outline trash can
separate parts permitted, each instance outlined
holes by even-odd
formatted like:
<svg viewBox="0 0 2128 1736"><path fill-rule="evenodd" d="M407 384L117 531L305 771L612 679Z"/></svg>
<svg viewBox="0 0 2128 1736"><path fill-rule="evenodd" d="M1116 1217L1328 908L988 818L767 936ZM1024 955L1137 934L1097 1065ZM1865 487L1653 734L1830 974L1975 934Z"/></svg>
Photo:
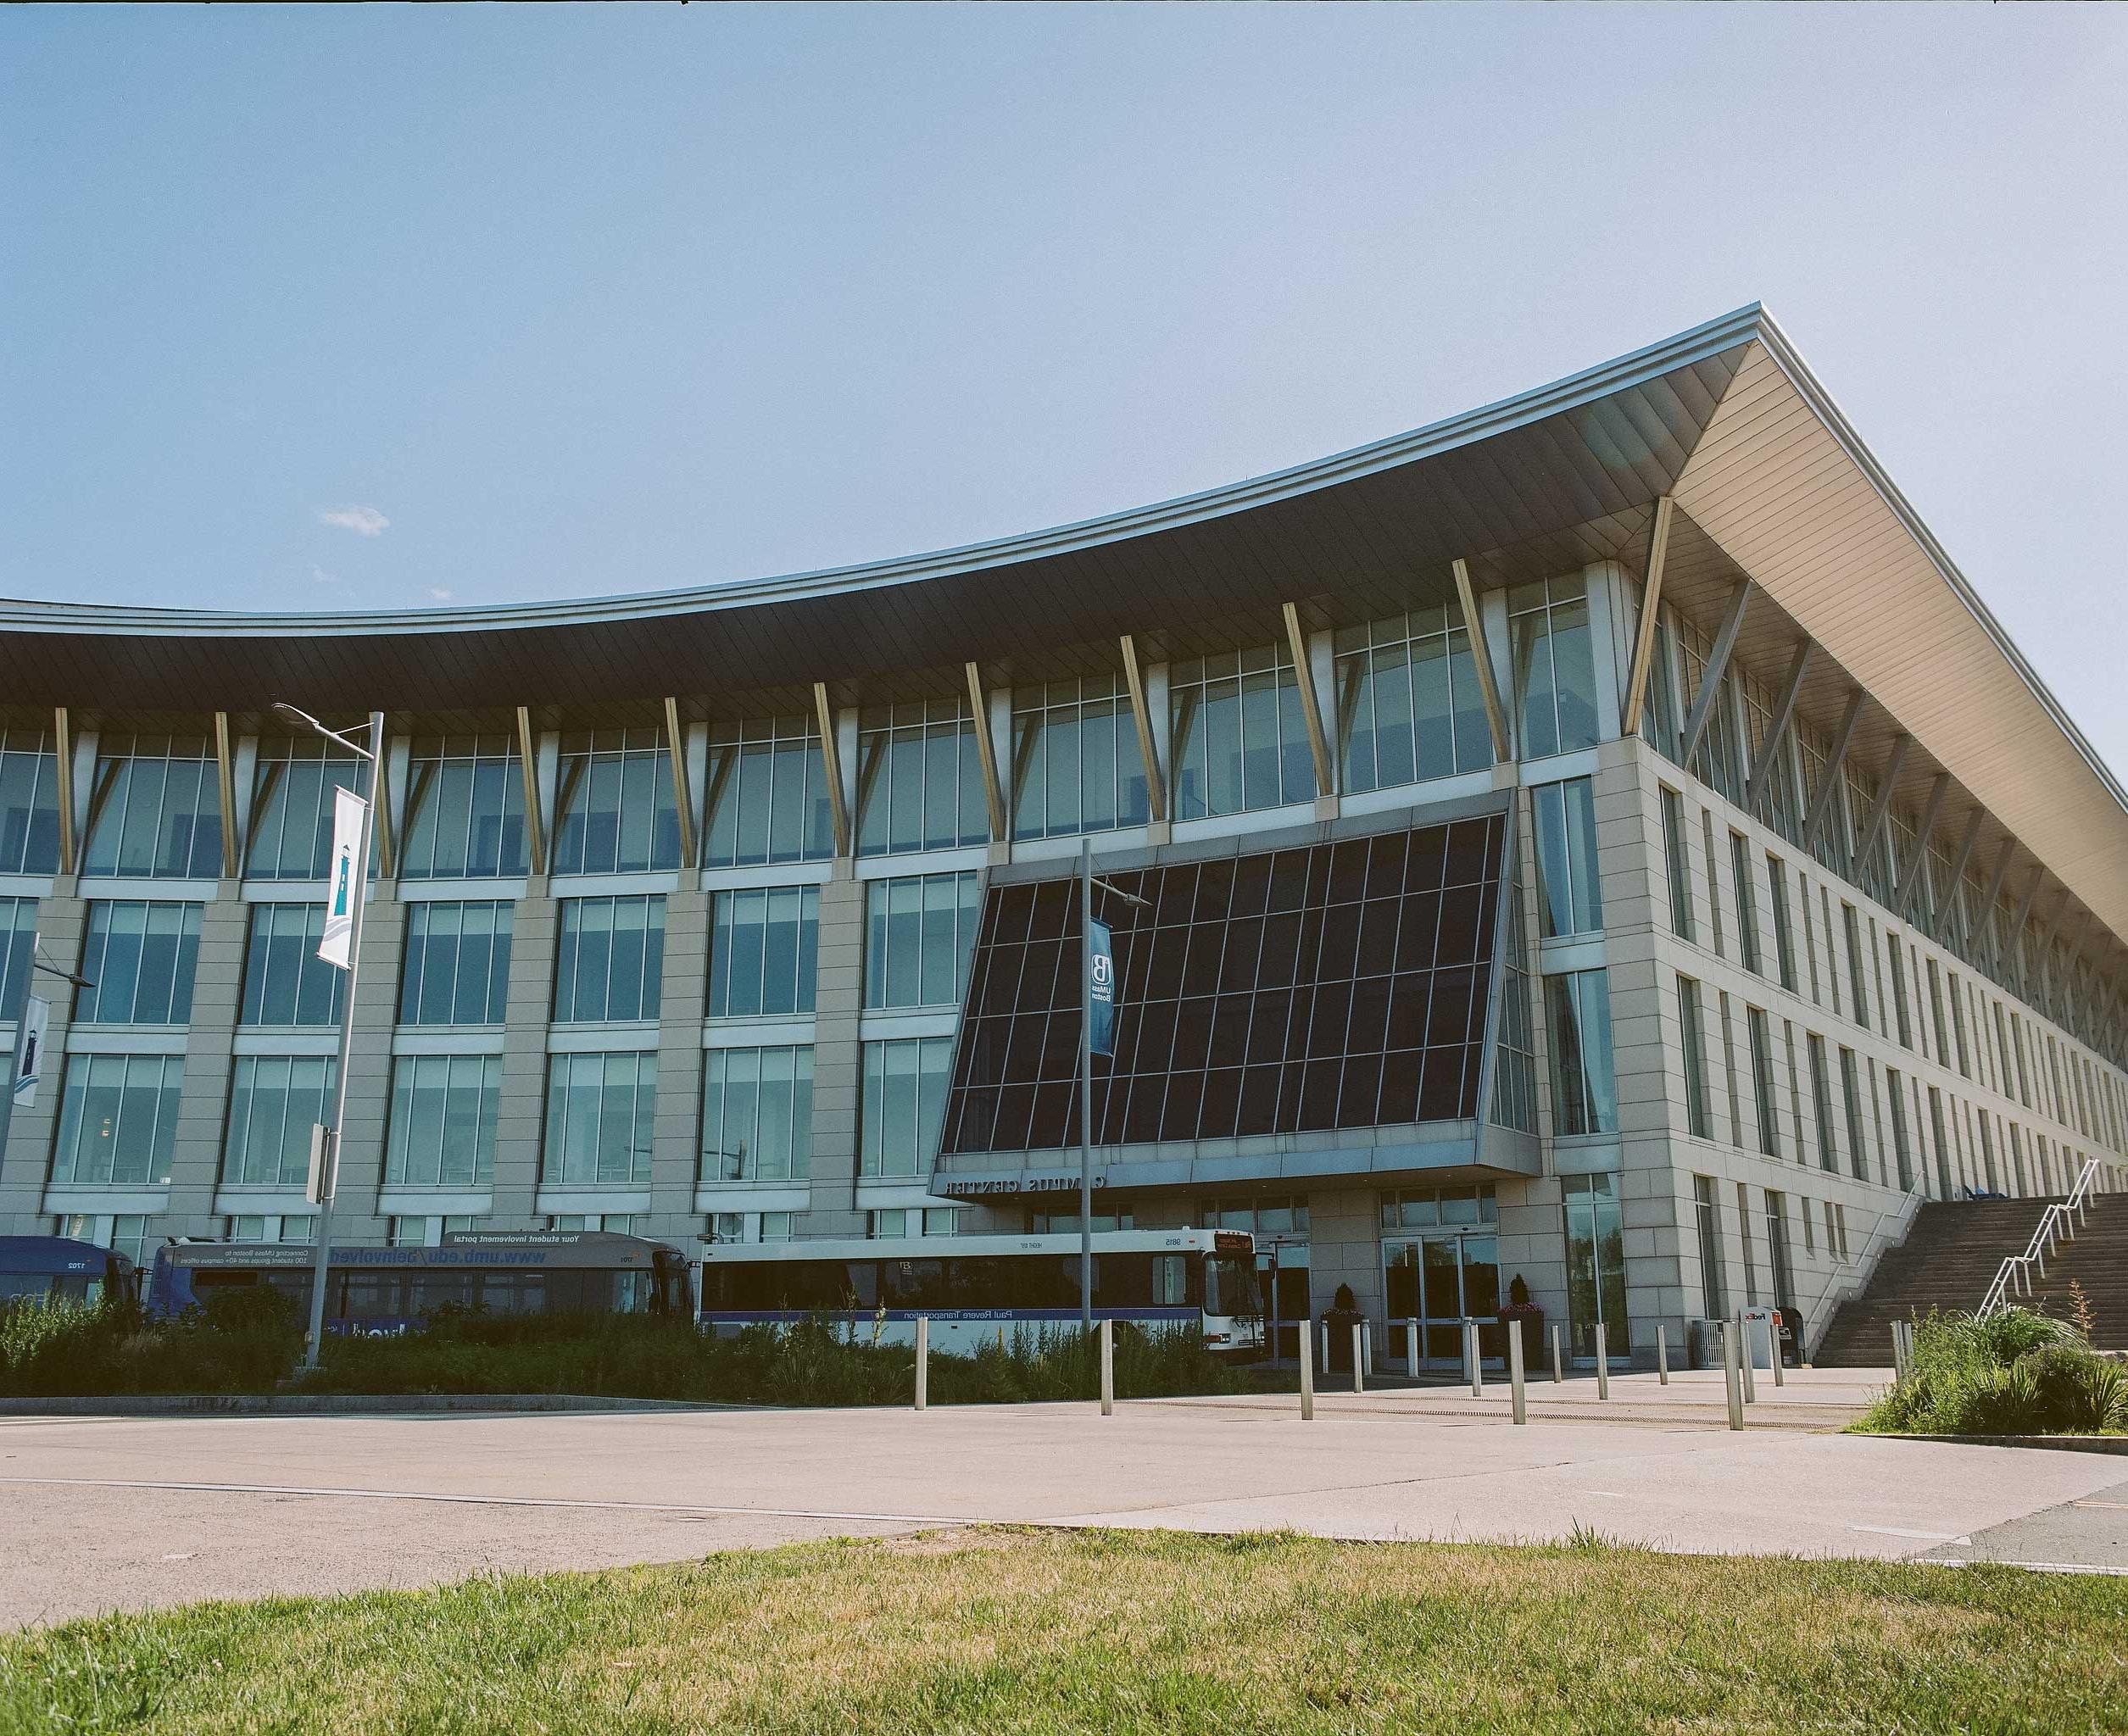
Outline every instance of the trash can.
<svg viewBox="0 0 2128 1736"><path fill-rule="evenodd" d="M1743 1352L1754 1369L1772 1370L1771 1356L1779 1338L1779 1310L1768 1305L1743 1310Z"/></svg>
<svg viewBox="0 0 2128 1736"><path fill-rule="evenodd" d="M1723 1366L1724 1320L1702 1318L1689 1322L1688 1350L1690 1366L1695 1370L1719 1370Z"/></svg>

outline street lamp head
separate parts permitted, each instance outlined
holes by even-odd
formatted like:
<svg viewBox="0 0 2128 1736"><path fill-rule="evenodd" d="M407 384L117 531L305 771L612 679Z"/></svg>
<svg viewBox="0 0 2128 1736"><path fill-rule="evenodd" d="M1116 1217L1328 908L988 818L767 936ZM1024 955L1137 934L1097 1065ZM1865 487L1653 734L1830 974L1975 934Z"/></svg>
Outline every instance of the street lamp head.
<svg viewBox="0 0 2128 1736"><path fill-rule="evenodd" d="M322 728L317 720L298 709L287 703L276 700L272 703L272 709L285 718L314 729Z"/></svg>
<svg viewBox="0 0 2128 1736"><path fill-rule="evenodd" d="M369 749L353 741L348 734L330 729L316 718L289 704L276 700L272 703L272 709L282 716L345 747L365 759L375 759L376 755ZM372 729L376 728L376 714L373 714Z"/></svg>

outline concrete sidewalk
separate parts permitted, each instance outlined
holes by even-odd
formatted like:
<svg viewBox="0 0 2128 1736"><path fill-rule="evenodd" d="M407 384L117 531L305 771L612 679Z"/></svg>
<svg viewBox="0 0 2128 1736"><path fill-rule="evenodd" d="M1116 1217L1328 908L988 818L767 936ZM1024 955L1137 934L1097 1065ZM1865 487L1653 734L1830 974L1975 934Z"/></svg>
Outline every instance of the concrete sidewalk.
<svg viewBox="0 0 2128 1736"><path fill-rule="evenodd" d="M1126 1403L1108 1420L1092 1404L872 1410L7 1420L0 1423L0 1624L14 1625L198 1600L436 1583L473 1574L689 1559L715 1550L831 1536L880 1536L978 1521L1229 1531L1288 1527L1339 1538L1514 1541L1564 1538L1578 1527L1676 1551L1914 1558L2043 1515L2050 1564L2128 1567L2113 1505L2124 1475L2120 1461L2096 1455L1934 1444L1762 1427L1741 1434L1707 1424L1704 1403L1669 1421L1557 1419L1524 1427L1459 1410L1473 1401L1437 1390L1325 1398L1314 1423L1301 1422L1293 1400Z"/></svg>

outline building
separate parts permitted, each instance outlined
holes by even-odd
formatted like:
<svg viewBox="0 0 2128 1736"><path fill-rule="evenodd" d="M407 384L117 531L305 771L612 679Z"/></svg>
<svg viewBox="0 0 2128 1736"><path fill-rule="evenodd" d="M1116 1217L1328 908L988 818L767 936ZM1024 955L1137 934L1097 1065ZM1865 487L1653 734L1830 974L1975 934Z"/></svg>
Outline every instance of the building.
<svg viewBox="0 0 2128 1736"><path fill-rule="evenodd" d="M412 615L259 617L36 604L0 607L0 1017L20 1004L29 935L97 985L53 1010L58 1085L17 1117L0 1177L0 1232L59 1227L134 1251L166 1235L306 1238L306 1142L333 1072L336 975L315 961L331 791L354 767L273 715L280 699L346 724L385 709L390 742L335 1233L354 1241L429 1241L450 1227L627 1227L694 1251L699 1240L1075 1227L1076 860L1088 833L1099 872L1148 902L1118 908L1119 1053L1096 1087L1100 1220L1256 1228L1289 1316L1348 1283L1371 1316L1423 1315L1437 1355L1518 1275L1585 1358L1597 1324L1645 1359L1656 1330L1778 1299L1818 1330L1920 1198L2062 1194L2090 1159L2122 1176L2128 798L1763 313L1753 307L1533 392L1312 465L1106 520L911 559L677 593Z"/></svg>

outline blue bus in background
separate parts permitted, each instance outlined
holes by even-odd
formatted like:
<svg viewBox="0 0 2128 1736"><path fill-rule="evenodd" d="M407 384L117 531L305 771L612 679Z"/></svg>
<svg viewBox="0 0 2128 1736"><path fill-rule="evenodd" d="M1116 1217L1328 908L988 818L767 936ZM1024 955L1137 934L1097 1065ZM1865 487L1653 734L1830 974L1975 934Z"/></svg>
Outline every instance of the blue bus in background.
<svg viewBox="0 0 2128 1736"><path fill-rule="evenodd" d="M334 1246L330 1255L325 1328L331 1333L394 1334L415 1329L444 1306L493 1315L653 1313L685 1316L690 1310L686 1266L677 1251L643 1238L606 1232L447 1232L438 1247ZM175 1318L219 1293L264 1285L281 1293L307 1318L315 1263L315 1249L303 1244L249 1244L179 1240L158 1249L145 1303L152 1318Z"/></svg>
<svg viewBox="0 0 2128 1736"><path fill-rule="evenodd" d="M61 1237L0 1236L0 1307L19 1301L63 1300L92 1305L107 1298L131 1301L137 1298L138 1271L133 1261L124 1255L86 1242Z"/></svg>

